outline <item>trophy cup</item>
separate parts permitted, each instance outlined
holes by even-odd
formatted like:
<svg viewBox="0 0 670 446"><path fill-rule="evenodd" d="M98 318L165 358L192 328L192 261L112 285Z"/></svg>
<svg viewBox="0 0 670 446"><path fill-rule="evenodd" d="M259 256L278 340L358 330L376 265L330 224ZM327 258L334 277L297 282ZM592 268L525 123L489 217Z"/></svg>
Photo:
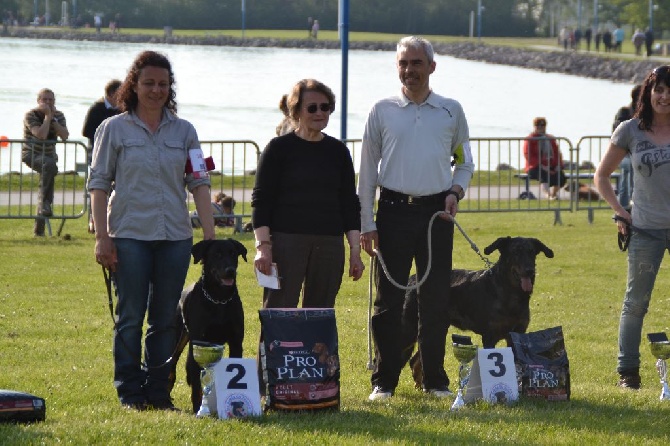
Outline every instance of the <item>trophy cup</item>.
<svg viewBox="0 0 670 446"><path fill-rule="evenodd" d="M470 337L457 335L452 335L453 347L453 351L454 355L460 364L459 369L459 381L456 399L454 401L451 407L452 411L458 410L466 404L463 397L464 390L468 383L470 378L471 367L469 363L476 357L477 351L477 346L472 344Z"/></svg>
<svg viewBox="0 0 670 446"><path fill-rule="evenodd" d="M203 369L201 373L202 399L201 406L196 415L197 418L213 416L217 416L217 411L215 385L213 366L223 357L224 346L207 342L195 341L191 341L194 359Z"/></svg>
<svg viewBox="0 0 670 446"><path fill-rule="evenodd" d="M656 367L661 379L662 388L660 398L661 401L667 400L670 401L670 389L668 385L667 374L667 364L666 360L670 358L670 341L665 333L651 333L647 335L650 342L650 346L652 355L657 358Z"/></svg>

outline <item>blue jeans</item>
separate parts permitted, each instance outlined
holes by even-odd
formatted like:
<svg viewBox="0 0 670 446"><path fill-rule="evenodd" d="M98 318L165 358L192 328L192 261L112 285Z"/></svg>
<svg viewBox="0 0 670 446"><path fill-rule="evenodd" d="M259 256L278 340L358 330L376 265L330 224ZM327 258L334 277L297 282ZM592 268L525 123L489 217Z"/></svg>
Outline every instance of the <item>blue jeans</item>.
<svg viewBox="0 0 670 446"><path fill-rule="evenodd" d="M619 330L619 349L617 370L619 373L633 369L639 369L640 363L640 346L642 334L643 319L648 310L651 295L659 268L665 252L670 246L670 230L650 230L640 231L634 230L631 237L628 252L628 274L627 285L621 314Z"/></svg>
<svg viewBox="0 0 670 446"><path fill-rule="evenodd" d="M189 267L192 243L192 238L179 241L144 241L132 239L117 238L113 240L117 250L118 261L115 277L118 293L118 303L116 309L118 317L117 327L114 337L114 384L122 404L142 402L163 402L169 399L168 380L170 367L161 365L172 355L176 342L176 336L174 323L177 306ZM146 368L141 365L142 331L146 313L147 319L147 329L144 346L144 357Z"/></svg>
<svg viewBox="0 0 670 446"><path fill-rule="evenodd" d="M619 166L621 170L621 175L618 184L618 199L621 206L627 209L630 207L630 203L632 192L633 184L632 167L632 163L629 155L627 155L621 162Z"/></svg>

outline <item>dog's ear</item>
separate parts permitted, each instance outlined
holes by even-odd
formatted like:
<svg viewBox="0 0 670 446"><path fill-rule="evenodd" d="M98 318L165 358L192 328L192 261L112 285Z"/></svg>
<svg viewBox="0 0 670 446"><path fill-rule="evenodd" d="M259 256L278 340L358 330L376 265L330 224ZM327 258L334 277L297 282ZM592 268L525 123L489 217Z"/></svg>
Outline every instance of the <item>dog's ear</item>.
<svg viewBox="0 0 670 446"><path fill-rule="evenodd" d="M200 263L200 262L204 257L207 251L211 245L216 240L203 240L192 246L191 252L194 260L194 264Z"/></svg>
<svg viewBox="0 0 670 446"><path fill-rule="evenodd" d="M502 252L507 245L511 239L511 237L507 236L509 237L501 237L499 238L490 245L484 249L484 253L487 255L491 254L493 251L498 250Z"/></svg>
<svg viewBox="0 0 670 446"><path fill-rule="evenodd" d="M554 256L554 252L548 247L539 240L535 238L531 239L537 253L543 252L547 258L553 258Z"/></svg>
<svg viewBox="0 0 670 446"><path fill-rule="evenodd" d="M242 257L245 262L247 262L247 252L248 252L245 246L240 242L231 238L227 239L232 242L236 248L237 252L238 255Z"/></svg>

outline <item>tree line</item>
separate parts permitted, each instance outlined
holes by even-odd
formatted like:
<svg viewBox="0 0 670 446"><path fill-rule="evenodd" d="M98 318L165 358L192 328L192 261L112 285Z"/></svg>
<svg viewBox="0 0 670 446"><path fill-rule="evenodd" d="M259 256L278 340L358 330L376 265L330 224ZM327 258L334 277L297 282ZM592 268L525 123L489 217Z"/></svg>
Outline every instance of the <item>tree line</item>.
<svg viewBox="0 0 670 446"><path fill-rule="evenodd" d="M474 21L474 34L481 22L481 36L511 37L554 36L560 27L567 24L574 28L592 26L597 18L598 24L628 24L635 28L646 28L649 24L649 0L479 0L483 7L480 15L477 11L478 0L349 0L349 31L410 34L467 36ZM338 26L338 0L66 0L68 11L71 16L70 24L93 24L93 15L101 15L106 26L110 20L117 20L117 26L136 28L161 28L168 25L178 29L239 29L243 26L248 29L308 29L308 17L318 19L322 29L336 30ZM0 11L26 24L45 14L47 1L50 6L50 22L60 23L62 0L0 0ZM667 0L656 0L653 15L654 29L660 37L659 31L670 28L670 5Z"/></svg>

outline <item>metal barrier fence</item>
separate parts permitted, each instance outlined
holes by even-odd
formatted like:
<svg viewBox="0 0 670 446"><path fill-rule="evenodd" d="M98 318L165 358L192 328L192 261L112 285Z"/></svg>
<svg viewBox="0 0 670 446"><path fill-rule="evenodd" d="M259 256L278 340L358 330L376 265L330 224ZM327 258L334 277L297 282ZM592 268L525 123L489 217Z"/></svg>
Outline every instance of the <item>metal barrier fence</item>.
<svg viewBox="0 0 670 446"><path fill-rule="evenodd" d="M560 191L558 200L551 201L543 197L539 181L530 180L524 171L525 163L523 147L527 137L513 138L492 137L488 138L472 138L470 142L475 164L475 173L464 198L459 205L459 212L469 213L482 212L554 212L554 224L561 224L561 211L571 211L586 210L588 221L593 223L594 209L608 209L609 205L597 193L593 184L593 177L596 167L609 145L609 136L588 136L580 139L577 148L567 138L555 137L559 150L563 157L563 172L567 180L565 188ZM351 151L355 166L358 170L360 154L356 153L361 141L359 138L344 141ZM616 171L611 177L616 186L620 174Z"/></svg>
<svg viewBox="0 0 670 446"><path fill-rule="evenodd" d="M554 223L561 223L560 211L572 211L572 201L565 198L564 194L559 195L561 199L551 201L543 197L539 182L530 180L524 171L525 159L523 152L523 145L527 138L474 138L470 140L472 153L475 160L475 172L464 199L459 206L459 212L467 213L472 212L527 212L548 211L554 213ZM566 165L572 165L572 143L565 138L557 137L556 141L561 153L567 153ZM570 172L566 170L564 174L568 175Z"/></svg>
<svg viewBox="0 0 670 446"><path fill-rule="evenodd" d="M212 193L222 192L236 200L236 205L231 215L223 214L215 214L214 218L233 218L235 222L235 232L243 232L243 218L251 218L251 194L255 181L255 173L260 154L260 150L256 142L249 140L230 140L226 141L201 141L201 147L205 157L212 156L216 167L214 171L210 172L211 189ZM192 196L188 194L189 208L192 208Z"/></svg>
<svg viewBox="0 0 670 446"><path fill-rule="evenodd" d="M588 221L592 223L595 209L608 209L609 205L601 198L594 186L593 179L596 167L609 145L609 136L582 137L575 148L570 140L560 137L555 138L563 158L563 170L567 183L560 191L558 200L551 201L544 198L539 182L530 180L528 176L523 170L525 159L523 152L524 142L530 138L475 138L471 140L473 155L477 161L474 177L466 194L466 200L459 208L459 212L507 212L522 211L526 212L545 211L554 212L554 224L561 224L561 211L572 211L586 210ZM615 172L611 177L616 189L618 186L619 172Z"/></svg>
<svg viewBox="0 0 670 446"><path fill-rule="evenodd" d="M89 208L85 186L88 174L87 165L87 149L84 143L77 141L56 141L56 152L58 156L58 174L55 179L54 198L52 205L53 216L45 218L37 213L40 173L34 171L22 162L21 153L25 140L5 139L1 142L0 153L0 219L44 219L50 236L51 228L50 220L60 220L59 235L67 219L76 219L86 215Z"/></svg>
<svg viewBox="0 0 670 446"><path fill-rule="evenodd" d="M593 182L593 172L609 147L610 141L610 136L583 136L578 142L575 150L578 161L576 168L577 176L582 179L581 195L582 199L578 199L574 201L574 211L587 210L589 222L593 222L593 211L597 209L610 209L609 204L600 198L595 189ZM612 174L612 179L615 183L615 190L620 187L620 178L621 172L617 171Z"/></svg>
<svg viewBox="0 0 670 446"><path fill-rule="evenodd" d="M527 138L471 138L471 146L476 165L473 179L460 206L460 212L553 212L555 224L561 223L561 211L587 211L589 223L593 221L593 210L610 208L600 197L593 185L593 173L609 144L609 136L587 136L581 138L575 147L567 138L555 137L564 159L564 171L569 183L560 193L560 199L551 201L542 197L539 183L529 179L523 170L525 163L523 144ZM233 214L214 216L235 218L235 231L243 231L243 220L251 217L251 197L260 150L256 142L249 140L201 141L204 155L213 157L216 168L211 174L212 194L223 192L237 202ZM37 213L39 175L21 161L21 150L24 140L3 140L0 150L0 219L30 219L41 218ZM56 181L56 191L51 219L61 219L59 235L66 220L80 218L89 211L90 206L85 186L88 175L85 144L77 141L56 142L59 171ZM359 171L361 139L348 139L344 141L351 153L355 169ZM567 189L576 184L581 184L582 192ZM189 193L188 203L190 210L194 207ZM616 171L612 180L618 180Z"/></svg>

